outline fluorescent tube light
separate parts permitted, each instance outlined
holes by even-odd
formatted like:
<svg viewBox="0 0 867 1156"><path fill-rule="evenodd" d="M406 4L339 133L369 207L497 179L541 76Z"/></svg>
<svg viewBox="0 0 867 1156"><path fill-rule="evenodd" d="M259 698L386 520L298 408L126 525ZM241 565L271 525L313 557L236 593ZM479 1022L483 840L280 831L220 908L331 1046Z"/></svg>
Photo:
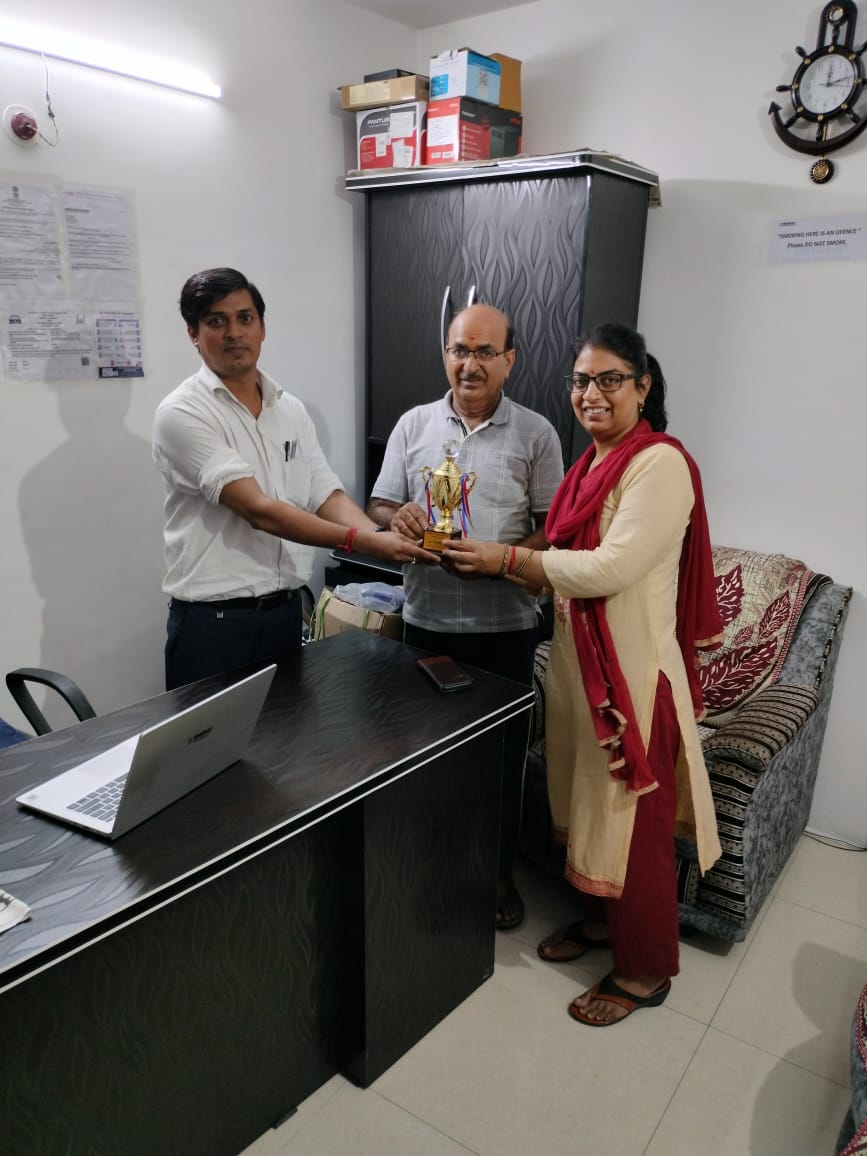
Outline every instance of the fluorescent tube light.
<svg viewBox="0 0 867 1156"><path fill-rule="evenodd" d="M0 24L0 45L92 68L113 74L216 99L221 98L222 90L200 71L184 64L155 57L119 45L115 45L46 27L28 26L4 19Z"/></svg>

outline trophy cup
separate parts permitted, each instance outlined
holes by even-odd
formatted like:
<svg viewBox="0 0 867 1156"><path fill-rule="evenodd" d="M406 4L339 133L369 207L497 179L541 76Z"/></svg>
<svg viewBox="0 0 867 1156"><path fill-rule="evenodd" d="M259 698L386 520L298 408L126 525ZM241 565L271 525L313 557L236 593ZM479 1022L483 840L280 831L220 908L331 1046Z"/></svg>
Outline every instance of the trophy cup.
<svg viewBox="0 0 867 1156"><path fill-rule="evenodd" d="M426 529L423 536L423 548L440 554L446 541L462 538L462 529L455 526L453 518L455 511L459 509L461 525L465 534L469 514L469 494L478 479L474 472L462 474L455 462L460 444L453 439L442 444L446 460L436 469L426 466L419 470L424 480L427 502L428 522L432 523L432 506L440 512L440 519Z"/></svg>

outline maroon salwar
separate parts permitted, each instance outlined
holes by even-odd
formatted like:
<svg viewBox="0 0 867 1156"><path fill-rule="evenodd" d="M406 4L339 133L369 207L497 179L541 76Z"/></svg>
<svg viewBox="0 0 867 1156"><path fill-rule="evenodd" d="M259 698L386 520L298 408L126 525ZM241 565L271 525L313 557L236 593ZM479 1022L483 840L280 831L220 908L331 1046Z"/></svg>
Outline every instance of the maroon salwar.
<svg viewBox="0 0 867 1156"><path fill-rule="evenodd" d="M660 673L646 760L655 774L659 788L638 797L623 890L620 899L607 899L582 893L584 916L587 921L607 923L616 973L625 978L676 976L679 971L679 925L675 853L673 837L676 806L676 764L680 741L680 733L671 688L666 677Z"/></svg>

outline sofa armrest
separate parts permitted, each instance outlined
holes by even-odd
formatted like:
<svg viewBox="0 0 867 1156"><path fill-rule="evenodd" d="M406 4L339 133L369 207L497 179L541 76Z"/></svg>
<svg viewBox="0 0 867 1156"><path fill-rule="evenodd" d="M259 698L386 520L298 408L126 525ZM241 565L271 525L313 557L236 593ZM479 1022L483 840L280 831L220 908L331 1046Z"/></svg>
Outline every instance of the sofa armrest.
<svg viewBox="0 0 867 1156"><path fill-rule="evenodd" d="M764 771L772 759L789 741L815 710L819 700L818 692L811 687L778 683L761 690L747 700L728 718L726 722L703 741L703 751L709 764L719 761L731 761L755 771Z"/></svg>

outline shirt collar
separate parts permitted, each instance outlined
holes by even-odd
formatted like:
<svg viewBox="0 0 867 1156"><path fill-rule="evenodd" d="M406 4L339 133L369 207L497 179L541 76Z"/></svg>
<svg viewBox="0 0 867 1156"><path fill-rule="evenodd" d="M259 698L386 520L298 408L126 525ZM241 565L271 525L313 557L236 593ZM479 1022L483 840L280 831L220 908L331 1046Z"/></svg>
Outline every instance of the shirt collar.
<svg viewBox="0 0 867 1156"><path fill-rule="evenodd" d="M484 424L504 425L508 422L512 403L501 390L500 399L494 411ZM446 417L463 424L463 419L457 414L452 405L452 390L449 389L442 400L442 404Z"/></svg>
<svg viewBox="0 0 867 1156"><path fill-rule="evenodd" d="M273 379L259 368L258 377L263 399L263 406L273 404L284 392ZM231 393L220 378L203 363L196 375L196 380L212 393L222 389L227 393Z"/></svg>

